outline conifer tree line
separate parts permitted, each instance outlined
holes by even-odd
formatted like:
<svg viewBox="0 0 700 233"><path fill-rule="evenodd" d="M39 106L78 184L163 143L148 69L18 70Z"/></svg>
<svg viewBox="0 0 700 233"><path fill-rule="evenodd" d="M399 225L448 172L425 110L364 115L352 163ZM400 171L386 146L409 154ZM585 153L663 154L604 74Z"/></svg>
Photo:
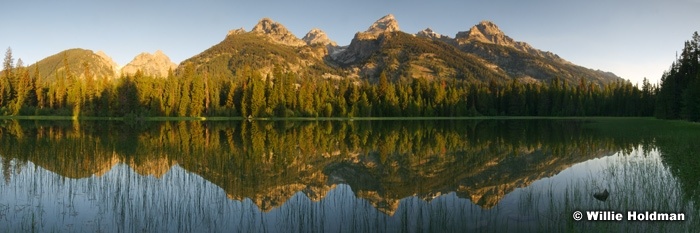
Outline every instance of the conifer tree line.
<svg viewBox="0 0 700 233"><path fill-rule="evenodd" d="M93 75L88 63L83 63L81 72L72 72L64 58L64 69L55 73L56 79L49 83L40 78L38 66L34 66L34 70L28 70L20 59L14 64L11 49L7 49L4 61L4 68L0 77L0 115L47 115L115 117L124 116L190 116L273 117L366 117L509 116L651 116L655 113L654 104L658 88L645 79L641 88L626 81L619 81L603 86L582 79L577 83L568 83L557 78L541 83L525 83L515 80L504 82L479 82L450 79L432 81L391 76L384 72L374 79L329 79L308 76L286 71L278 66L265 76L246 65L234 70L234 78L222 77L204 72L197 72L193 64L188 63L178 75L170 71L167 77L151 77L140 72L115 79Z"/></svg>
<svg viewBox="0 0 700 233"><path fill-rule="evenodd" d="M692 121L700 121L700 36L696 31L692 36L691 40L685 42L684 47L679 57L672 64L669 70L664 73L661 79L661 82L657 97L655 117L665 119L682 119Z"/></svg>

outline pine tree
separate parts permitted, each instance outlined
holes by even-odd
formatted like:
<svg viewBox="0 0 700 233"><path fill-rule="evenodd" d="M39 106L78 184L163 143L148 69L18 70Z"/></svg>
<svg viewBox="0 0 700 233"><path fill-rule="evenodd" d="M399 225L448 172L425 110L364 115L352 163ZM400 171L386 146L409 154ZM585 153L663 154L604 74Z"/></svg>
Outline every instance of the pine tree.
<svg viewBox="0 0 700 233"><path fill-rule="evenodd" d="M249 88L249 102L250 114L254 117L265 116L264 111L266 107L266 95L265 97L267 83L263 80L259 73L254 72L250 79L251 86Z"/></svg>
<svg viewBox="0 0 700 233"><path fill-rule="evenodd" d="M204 80L196 74L194 77L185 77L185 79L190 81L185 85L190 85L191 90L190 95L191 93L190 100L191 98L190 107L190 116L200 116L204 113L205 102L206 98L207 100Z"/></svg>
<svg viewBox="0 0 700 233"><path fill-rule="evenodd" d="M13 110L13 115L17 115L20 114L20 110L24 107L28 98L30 97L30 93L33 93L32 87L33 87L29 73L27 69L25 68L21 59L18 59L16 71L16 75L18 76L18 80L16 89L16 93L14 105Z"/></svg>
<svg viewBox="0 0 700 233"><path fill-rule="evenodd" d="M89 63L85 60L82 65L84 69L83 74L83 78L85 81L85 86L84 101L86 104L87 110L89 114L93 114L94 112L94 104L93 102L97 92L97 88L95 83L94 76L91 71Z"/></svg>
<svg viewBox="0 0 700 233"><path fill-rule="evenodd" d="M235 113L235 107L236 109L235 102L235 93L236 87L233 82L234 81L231 81L227 82L226 87L224 90L226 90L226 94L224 107L225 107L228 116L233 116Z"/></svg>
<svg viewBox="0 0 700 233"><path fill-rule="evenodd" d="M12 57L12 50L8 46L5 56L3 64L2 76L0 78L0 106L6 106L12 98L12 80L14 80L13 69L14 71L13 65L14 61Z"/></svg>
<svg viewBox="0 0 700 233"><path fill-rule="evenodd" d="M38 62L34 64L34 70L33 83L34 95L36 98L36 104L37 108L41 109L45 107L45 103L44 87L42 84L41 76L39 73L39 64Z"/></svg>

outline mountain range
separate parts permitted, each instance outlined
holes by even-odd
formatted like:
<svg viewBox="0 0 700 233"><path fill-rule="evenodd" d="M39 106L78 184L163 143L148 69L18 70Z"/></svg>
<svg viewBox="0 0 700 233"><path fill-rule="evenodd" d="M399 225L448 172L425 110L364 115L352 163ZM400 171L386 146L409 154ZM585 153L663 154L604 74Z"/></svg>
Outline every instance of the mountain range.
<svg viewBox="0 0 700 233"><path fill-rule="evenodd" d="M454 38L440 34L429 28L412 34L401 31L398 22L393 15L389 14L379 19L364 31L357 32L349 45L340 46L329 38L323 30L317 28L311 29L301 40L281 24L268 18L263 18L249 32L242 28L229 31L223 41L175 65L160 49L153 54L145 53L139 54L127 65L120 67L105 53L81 49L70 49L48 57L36 63L39 67L40 77L50 81L67 68L77 77L83 76L87 64L91 74L109 78L135 74L139 70L145 75L167 77L170 70L181 75L186 64L191 63L196 71L227 78L235 78L236 72L244 68L250 68L259 72L264 76L271 74L274 68L314 77L332 77L374 80L383 72L393 81L421 78L429 80L456 79L478 82L504 82L514 79L524 82L547 82L557 77L571 84L584 80L602 85L623 79L612 73L595 70L576 65L551 52L539 50L524 42L517 41L508 36L493 22L483 21L473 26L469 30L457 32Z"/></svg>

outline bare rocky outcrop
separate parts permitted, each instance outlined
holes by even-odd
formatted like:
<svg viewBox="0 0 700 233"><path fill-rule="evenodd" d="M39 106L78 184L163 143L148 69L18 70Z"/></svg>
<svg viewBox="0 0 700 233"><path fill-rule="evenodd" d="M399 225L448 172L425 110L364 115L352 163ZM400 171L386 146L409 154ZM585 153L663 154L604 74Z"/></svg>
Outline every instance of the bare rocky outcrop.
<svg viewBox="0 0 700 233"><path fill-rule="evenodd" d="M152 54L145 52L138 55L129 63L122 68L121 71L122 74L131 75L135 74L139 69L144 75L148 75L160 77L167 77L170 70L174 70L177 66L176 64L171 61L169 57L159 50Z"/></svg>
<svg viewBox="0 0 700 233"><path fill-rule="evenodd" d="M298 38L293 34L285 27L281 24L274 21L268 18L263 18L255 25L251 32L265 35L274 42L290 46L303 46L307 44L306 42Z"/></svg>

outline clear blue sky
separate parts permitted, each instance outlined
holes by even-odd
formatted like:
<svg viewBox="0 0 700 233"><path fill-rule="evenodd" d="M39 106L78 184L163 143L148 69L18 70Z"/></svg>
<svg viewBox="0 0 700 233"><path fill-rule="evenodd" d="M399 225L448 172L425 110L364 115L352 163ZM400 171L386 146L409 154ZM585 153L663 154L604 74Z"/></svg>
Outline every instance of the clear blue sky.
<svg viewBox="0 0 700 233"><path fill-rule="evenodd" d="M88 1L84 0L44 1L3 1L0 17L0 48L12 47L14 58L22 58L26 65L69 48L82 48L105 52L120 65L125 65L139 53L163 50L176 64L222 41L229 30L242 27L249 31L262 17L268 17L284 25L300 38L313 27L320 28L341 45L347 45L357 31L363 31L379 18L390 13L394 14L402 31L413 33L428 27L439 33L453 37L459 31L465 31L482 20L494 21L507 35L519 41L524 41L539 49L553 52L574 63L590 68L610 71L637 84L645 76L655 83L675 58L676 51L680 51L685 41L690 39L693 31L700 31L700 0L616 1L605 0L571 1L552 0L510 1L439 1L393 1L383 0L335 1L331 0L319 1L169 1L159 0L137 1Z"/></svg>

